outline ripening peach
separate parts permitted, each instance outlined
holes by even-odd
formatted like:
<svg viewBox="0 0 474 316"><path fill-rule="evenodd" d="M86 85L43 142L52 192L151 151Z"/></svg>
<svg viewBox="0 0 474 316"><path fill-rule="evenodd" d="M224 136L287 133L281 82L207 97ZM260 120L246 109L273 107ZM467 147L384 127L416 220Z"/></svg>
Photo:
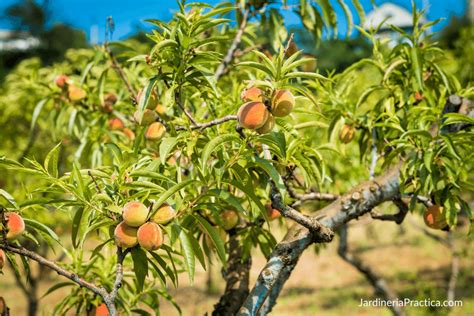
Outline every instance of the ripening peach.
<svg viewBox="0 0 474 316"><path fill-rule="evenodd" d="M274 115L269 114L268 118L264 125L256 130L259 134L264 134L268 133L273 130L273 129L275 125L275 120L273 116Z"/></svg>
<svg viewBox="0 0 474 316"><path fill-rule="evenodd" d="M291 113L295 105L295 99L292 93L288 90L276 90L272 101L272 114L277 117L282 117L286 116Z"/></svg>
<svg viewBox="0 0 474 316"><path fill-rule="evenodd" d="M149 209L142 203L137 201L133 201L125 204L122 211L122 216L125 223L129 226L134 227L138 227L145 223L148 217Z"/></svg>
<svg viewBox="0 0 474 316"><path fill-rule="evenodd" d="M267 210L268 219L273 220L281 216L281 214L277 209L273 208L273 206L269 203L265 205L265 206Z"/></svg>
<svg viewBox="0 0 474 316"><path fill-rule="evenodd" d="M104 102L107 102L112 104L113 106L117 101L118 99L116 94L112 93L107 93L104 97Z"/></svg>
<svg viewBox="0 0 474 316"><path fill-rule="evenodd" d="M220 214L220 218L222 222L224 230L228 230L233 229L239 222L239 217L238 213L234 210L226 210Z"/></svg>
<svg viewBox="0 0 474 316"><path fill-rule="evenodd" d="M55 82L56 86L62 89L66 88L66 87L71 81L68 76L64 75L59 75L55 78Z"/></svg>
<svg viewBox="0 0 474 316"><path fill-rule="evenodd" d="M263 92L262 90L256 87L249 87L251 88L244 89L241 94L241 97L242 101L247 102L252 102L250 101L258 102L262 102L264 101Z"/></svg>
<svg viewBox="0 0 474 316"><path fill-rule="evenodd" d="M22 217L19 214L11 212L9 212L5 214L5 215L7 222L6 226L8 231L6 236L9 241L12 241L16 239L22 235L25 229L25 224Z"/></svg>
<svg viewBox="0 0 474 316"><path fill-rule="evenodd" d="M269 115L269 112L266 107L262 102L247 102L240 107L237 114L238 120L241 126L248 129L257 129L263 126L267 120Z"/></svg>
<svg viewBox="0 0 474 316"><path fill-rule="evenodd" d="M342 127L342 128L339 134L339 138L342 143L346 144L352 141L355 135L356 130L352 125L346 124Z"/></svg>
<svg viewBox="0 0 474 316"><path fill-rule="evenodd" d="M423 216L425 224L429 227L433 229L443 229L447 227L448 226L445 215L444 209L442 206L436 205L432 205L426 208Z"/></svg>
<svg viewBox="0 0 474 316"><path fill-rule="evenodd" d="M5 253L1 248L0 250L0 271L2 270L5 265L7 260L6 257Z"/></svg>
<svg viewBox="0 0 474 316"><path fill-rule="evenodd" d="M135 138L135 134L132 130L128 128L124 128L123 131L123 132L127 138L133 141Z"/></svg>
<svg viewBox="0 0 474 316"><path fill-rule="evenodd" d="M156 223L165 225L165 224L169 223L172 219L176 217L177 213L174 209L173 207L166 203L161 206L160 207L152 217L151 220Z"/></svg>
<svg viewBox="0 0 474 316"><path fill-rule="evenodd" d="M164 135L166 133L166 129L164 125L159 122L154 122L148 127L145 133L145 138L152 141L161 139Z"/></svg>
<svg viewBox="0 0 474 316"><path fill-rule="evenodd" d="M109 311L105 303L103 303L97 307L95 312L95 316L109 316Z"/></svg>
<svg viewBox="0 0 474 316"><path fill-rule="evenodd" d="M125 126L121 119L117 118L111 118L113 119L109 119L108 123L110 130L122 130Z"/></svg>
<svg viewBox="0 0 474 316"><path fill-rule="evenodd" d="M114 231L114 236L115 242L118 247L127 248L131 248L138 244L137 235L137 228L128 226L125 222L121 222L121 223L117 225Z"/></svg>
<svg viewBox="0 0 474 316"><path fill-rule="evenodd" d="M87 94L85 90L81 88L74 85L69 85L68 88L68 96L71 101L79 101L85 98Z"/></svg>
<svg viewBox="0 0 474 316"><path fill-rule="evenodd" d="M158 116L156 112L152 110L148 109L143 110L143 114L141 120L140 119L140 115L139 111L136 111L133 116L136 123L140 125L145 126L155 122Z"/></svg>
<svg viewBox="0 0 474 316"><path fill-rule="evenodd" d="M161 229L157 223L151 222L147 222L141 226L138 230L137 236L138 238L138 242L140 246L147 250L152 251L156 250L162 246L163 240L163 234Z"/></svg>
<svg viewBox="0 0 474 316"><path fill-rule="evenodd" d="M155 111L159 114L162 115L166 113L166 107L160 103L155 107Z"/></svg>

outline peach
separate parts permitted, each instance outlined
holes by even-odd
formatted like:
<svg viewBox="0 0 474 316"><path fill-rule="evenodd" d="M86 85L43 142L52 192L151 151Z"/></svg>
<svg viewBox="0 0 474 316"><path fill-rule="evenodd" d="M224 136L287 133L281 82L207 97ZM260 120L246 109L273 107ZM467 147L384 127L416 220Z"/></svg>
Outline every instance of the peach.
<svg viewBox="0 0 474 316"><path fill-rule="evenodd" d="M95 312L95 316L109 316L109 311L106 305L106 304L103 303L97 307Z"/></svg>
<svg viewBox="0 0 474 316"><path fill-rule="evenodd" d="M162 246L163 240L163 234L161 229L157 223L151 222L147 222L141 226L138 230L137 236L138 238L138 242L140 246L147 250L152 251L156 250Z"/></svg>
<svg viewBox="0 0 474 316"><path fill-rule="evenodd" d="M0 250L0 271L2 270L5 265L7 260L6 257L5 253L1 248Z"/></svg>
<svg viewBox="0 0 474 316"><path fill-rule="evenodd" d="M86 96L87 95L85 90L81 88L74 85L69 85L68 88L68 96L71 101L79 101L85 98Z"/></svg>
<svg viewBox="0 0 474 316"><path fill-rule="evenodd" d="M233 229L239 222L239 217L238 213L234 210L226 210L220 214L220 218L222 222L224 230L228 230Z"/></svg>
<svg viewBox="0 0 474 316"><path fill-rule="evenodd" d="M0 315L4 316L5 315L9 315L9 310L6 304L6 302L4 298L0 296Z"/></svg>
<svg viewBox="0 0 474 316"><path fill-rule="evenodd" d="M104 97L104 102L107 102L113 105L117 102L118 98L117 98L116 94L112 93L107 93Z"/></svg>
<svg viewBox="0 0 474 316"><path fill-rule="evenodd" d="M125 126L121 119L117 118L111 118L113 119L109 119L108 124L110 129L113 130L122 130Z"/></svg>
<svg viewBox="0 0 474 316"><path fill-rule="evenodd" d="M8 231L6 236L9 241L12 241L16 239L21 236L25 229L25 224L22 218L19 214L11 212L9 212L5 214L7 222L7 231Z"/></svg>
<svg viewBox="0 0 474 316"><path fill-rule="evenodd" d="M339 134L339 138L342 143L346 144L352 141L355 135L356 130L352 125L346 124L342 127L342 128Z"/></svg>
<svg viewBox="0 0 474 316"><path fill-rule="evenodd" d="M62 89L64 89L71 81L68 76L64 75L59 75L55 78L55 82L56 86Z"/></svg>
<svg viewBox="0 0 474 316"><path fill-rule="evenodd" d="M252 101L257 102L262 102L264 101L263 94L262 90L256 87L249 87L251 88L244 89L241 94L241 98L244 102L248 102Z"/></svg>
<svg viewBox="0 0 474 316"><path fill-rule="evenodd" d="M133 201L125 204L122 211L122 216L125 223L129 226L134 227L138 227L145 223L147 219L149 213L149 209L142 203L137 201Z"/></svg>
<svg viewBox="0 0 474 316"><path fill-rule="evenodd" d="M436 205L431 205L425 210L423 218L426 225L431 228L436 229L441 229L439 230L446 228L448 225L445 216L444 209L442 206Z"/></svg>
<svg viewBox="0 0 474 316"><path fill-rule="evenodd" d="M158 116L156 112L152 110L148 109L145 109L142 116L141 120L140 121L139 113L140 112L136 111L133 116L136 123L140 125L145 126L155 122Z"/></svg>
<svg viewBox="0 0 474 316"><path fill-rule="evenodd" d="M276 90L272 101L272 114L277 117L283 117L288 115L293 109L295 104L295 100L293 94L288 90Z"/></svg>
<svg viewBox="0 0 474 316"><path fill-rule="evenodd" d="M155 111L159 114L161 115L165 114L166 111L166 107L163 105L159 103L155 108Z"/></svg>
<svg viewBox="0 0 474 316"><path fill-rule="evenodd" d="M174 209L173 207L166 203L165 203L158 209L151 219L153 222L164 225L168 223L173 219L176 217L177 213Z"/></svg>
<svg viewBox="0 0 474 316"><path fill-rule="evenodd" d="M273 220L281 216L281 214L277 209L273 208L271 204L269 203L265 205L265 206L267 210L268 219Z"/></svg>
<svg viewBox="0 0 474 316"><path fill-rule="evenodd" d="M116 245L123 248L131 248L138 244L137 235L137 230L139 229L132 227L128 226L125 222L121 222L121 223L117 225L114 231L114 236Z"/></svg>
<svg viewBox="0 0 474 316"><path fill-rule="evenodd" d="M274 115L269 114L268 118L264 125L256 130L259 134L264 134L268 133L273 130L273 129L275 125L275 120L273 116Z"/></svg>
<svg viewBox="0 0 474 316"><path fill-rule="evenodd" d="M257 129L263 126L267 120L269 115L269 112L266 107L262 102L247 102L240 107L237 114L238 120L241 126L248 129Z"/></svg>
<svg viewBox="0 0 474 316"><path fill-rule="evenodd" d="M154 122L148 127L145 133L145 139L153 141L158 140L162 138L166 132L166 129L164 125L159 122Z"/></svg>
<svg viewBox="0 0 474 316"><path fill-rule="evenodd" d="M132 130L128 128L124 128L123 131L123 132L127 138L133 141L135 138L135 134Z"/></svg>

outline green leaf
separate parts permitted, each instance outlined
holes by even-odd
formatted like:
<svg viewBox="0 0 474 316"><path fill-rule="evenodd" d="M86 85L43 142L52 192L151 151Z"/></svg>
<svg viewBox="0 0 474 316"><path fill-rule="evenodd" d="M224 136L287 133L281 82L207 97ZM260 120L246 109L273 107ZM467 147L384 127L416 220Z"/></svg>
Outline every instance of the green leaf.
<svg viewBox="0 0 474 316"><path fill-rule="evenodd" d="M139 292L143 291L143 290L145 279L148 273L148 263L147 256L145 252L145 251L138 247L135 247L131 249L131 254L134 266L134 270L137 282L137 288Z"/></svg>
<svg viewBox="0 0 474 316"><path fill-rule="evenodd" d="M203 152L201 158L201 170L204 172L208 160L211 154L226 142L234 141L236 142L240 141L239 137L233 134L225 134L217 137L213 139L208 143L206 145L203 150Z"/></svg>
<svg viewBox="0 0 474 316"><path fill-rule="evenodd" d="M33 130L35 126L39 116L44 106L49 100L50 99L44 99L40 101L39 101L35 107L35 108L32 115L32 119L30 127L32 133L34 132Z"/></svg>
<svg viewBox="0 0 474 316"><path fill-rule="evenodd" d="M60 244L60 240L56 233L51 229L47 226L43 224L32 219L29 219L25 218L24 221L27 227L30 227L37 231L42 233L49 237L55 241L59 244Z"/></svg>
<svg viewBox="0 0 474 316"><path fill-rule="evenodd" d="M137 109L139 114L138 115L139 117L137 118L139 122L141 122L144 110L145 110L149 99L153 89L156 82L160 77L161 76L155 76L151 78L150 78L145 86L142 91L140 99L137 105L138 109Z"/></svg>
<svg viewBox="0 0 474 316"><path fill-rule="evenodd" d="M178 138L176 137L169 137L162 139L159 149L159 154L161 163L164 164L166 161L167 157L170 152L178 142Z"/></svg>
<svg viewBox="0 0 474 316"><path fill-rule="evenodd" d="M75 213L73 218L72 227L71 237L72 241L73 247L76 248L78 247L78 234L80 227L81 220L84 212L84 208L80 207Z"/></svg>
<svg viewBox="0 0 474 316"><path fill-rule="evenodd" d="M53 177L57 178L58 176L58 161L59 151L61 144L62 143L58 143L47 155L44 162L44 166L45 170L49 171L49 162L52 161L52 173Z"/></svg>
<svg viewBox="0 0 474 316"><path fill-rule="evenodd" d="M226 261L226 259L225 246L223 241L220 237L219 234L213 226L205 219L198 214L194 214L193 216L199 223L203 229L205 231L212 241L214 245L219 258L224 265Z"/></svg>
<svg viewBox="0 0 474 316"><path fill-rule="evenodd" d="M180 182L170 188L165 192L160 194L160 195L159 199L154 202L154 206L152 211L149 217L151 217L155 214L158 209L167 199L180 190L189 185L199 181L191 179L181 182Z"/></svg>
<svg viewBox="0 0 474 316"><path fill-rule="evenodd" d="M193 248L189 237L185 231L180 227L176 224L172 227L176 230L181 246L185 264L189 275L190 282L192 285L194 281L195 267L195 256Z"/></svg>
<svg viewBox="0 0 474 316"><path fill-rule="evenodd" d="M283 193L286 189L283 180L278 172L273 165L268 160L257 157L255 156L251 158L252 162L253 162L267 173L275 183L277 188Z"/></svg>
<svg viewBox="0 0 474 316"><path fill-rule="evenodd" d="M0 196L1 196L11 205L16 209L19 209L19 207L14 198L9 193L2 189L0 189Z"/></svg>

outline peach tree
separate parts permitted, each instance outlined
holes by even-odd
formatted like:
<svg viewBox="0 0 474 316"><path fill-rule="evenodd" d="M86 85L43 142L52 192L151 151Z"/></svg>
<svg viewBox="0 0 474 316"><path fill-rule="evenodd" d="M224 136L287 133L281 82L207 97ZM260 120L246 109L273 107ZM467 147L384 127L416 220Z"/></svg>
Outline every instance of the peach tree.
<svg viewBox="0 0 474 316"><path fill-rule="evenodd" d="M226 285L213 315L252 315L269 313L303 251L315 244L331 242L336 232L348 222L369 213L372 218L402 223L408 212L423 214L427 225L433 229L454 230L460 215L472 218L465 192L472 190L473 124L472 86L461 84L454 75L442 67L446 57L425 32L432 25L419 23L421 14L414 13L414 29L410 34L394 27L401 40L391 45L373 35L378 31L358 29L373 43L373 54L340 73L318 74L313 59L299 51L285 26L282 11L288 4L254 0L214 6L181 1L172 21L149 20L156 27L149 35L153 46L131 41L106 43L93 49L69 51L63 63L43 67L34 61L26 61L6 78L0 97L5 117L19 116L25 122L16 126L6 124L5 136L28 124L30 136L3 144L6 155L0 157L0 165L7 176L1 186L1 217L0 268L9 262L16 274L35 261L65 277L47 292L68 288L67 296L54 307L54 313L145 314L159 313L160 299L167 299L180 309L166 290L170 285L178 288L178 274L187 273L192 283L198 263L205 269L220 260ZM296 9L306 30L319 39L323 32L336 35L336 16L329 1L300 1ZM252 253L257 248L268 260L253 287L248 284ZM66 256L58 263L24 246L30 244L44 243ZM282 241L277 242L269 224L271 220L294 222ZM343 7L351 33L352 15L346 2L338 2ZM20 157L10 157L18 143L27 148ZM389 213L380 214L374 209L387 201ZM358 1L353 1L361 19L364 13ZM10 103L22 108L9 108Z"/></svg>

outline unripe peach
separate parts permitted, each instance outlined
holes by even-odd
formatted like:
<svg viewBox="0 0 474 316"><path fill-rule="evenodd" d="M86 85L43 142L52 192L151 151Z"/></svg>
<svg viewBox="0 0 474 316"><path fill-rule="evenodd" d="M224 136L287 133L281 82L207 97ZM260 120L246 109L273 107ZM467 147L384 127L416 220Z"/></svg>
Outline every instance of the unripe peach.
<svg viewBox="0 0 474 316"><path fill-rule="evenodd" d="M249 87L251 88L244 89L241 94L241 98L244 102L248 102L252 101L257 102L263 102L264 100L263 95L263 91L260 89L256 87Z"/></svg>
<svg viewBox="0 0 474 316"><path fill-rule="evenodd" d="M339 138L342 143L346 144L352 141L355 135L356 130L352 125L346 124L342 127L342 128L339 134Z"/></svg>
<svg viewBox="0 0 474 316"><path fill-rule="evenodd" d="M265 206L267 210L268 219L273 220L281 216L281 214L277 209L273 208L271 204L269 203L265 205Z"/></svg>
<svg viewBox="0 0 474 316"><path fill-rule="evenodd" d="M2 270L5 265L7 260L6 257L5 253L1 248L0 250L0 271Z"/></svg>
<svg viewBox="0 0 474 316"><path fill-rule="evenodd" d="M166 110L166 107L165 106L161 104L157 104L156 108L155 106L155 110L158 114L162 115L165 114Z"/></svg>
<svg viewBox="0 0 474 316"><path fill-rule="evenodd" d="M129 226L134 227L138 227L145 223L147 219L149 212L148 208L142 203L137 201L132 201L134 202L129 202L124 205L122 212L122 216L125 223Z"/></svg>
<svg viewBox="0 0 474 316"><path fill-rule="evenodd" d="M8 231L6 236L9 241L12 241L16 239L21 236L25 229L25 224L22 218L19 214L11 212L9 212L5 214L5 215L7 222L6 226Z"/></svg>
<svg viewBox="0 0 474 316"><path fill-rule="evenodd" d="M116 245L119 247L126 248L131 248L138 244L137 235L137 228L132 227L128 226L125 222L121 222L121 223L117 225L114 231L114 236Z"/></svg>
<svg viewBox="0 0 474 316"><path fill-rule="evenodd" d="M108 124L110 129L113 130L122 130L125 126L121 119L117 118L111 118L113 119L109 119Z"/></svg>
<svg viewBox="0 0 474 316"><path fill-rule="evenodd" d="M140 121L139 111L136 111L134 114L134 119L137 124L144 126L148 125L156 121L156 120L158 116L156 112L152 110L148 109L145 109L142 116L141 120Z"/></svg>
<svg viewBox="0 0 474 316"><path fill-rule="evenodd" d="M238 120L241 126L248 129L257 129L263 126L267 120L269 115L269 112L264 104L260 102L249 102L242 105L239 109L237 114Z"/></svg>
<svg viewBox="0 0 474 316"><path fill-rule="evenodd" d="M443 207L442 207L438 205L432 205L426 208L424 215L425 216L423 216L425 224L429 227L435 229L443 229L447 227L448 226L445 215Z"/></svg>
<svg viewBox="0 0 474 316"><path fill-rule="evenodd" d="M95 316L109 316L109 311L106 305L106 304L103 303L97 307L95 312Z"/></svg>
<svg viewBox="0 0 474 316"><path fill-rule="evenodd" d="M123 132L127 138L133 141L135 138L135 134L132 130L128 128L124 128L123 131Z"/></svg>
<svg viewBox="0 0 474 316"><path fill-rule="evenodd" d="M235 227L239 222L239 217L238 213L234 210L226 210L220 214L220 218L222 222L223 226L223 227L225 230L229 230Z"/></svg>
<svg viewBox="0 0 474 316"><path fill-rule="evenodd" d="M165 203L158 209L151 219L153 222L164 225L168 223L174 218L176 217L177 213L174 209L173 207L166 203Z"/></svg>
<svg viewBox="0 0 474 316"><path fill-rule="evenodd" d="M69 85L68 88L68 96L71 101L79 101L85 98L86 96L87 95L85 90L81 88L74 85Z"/></svg>
<svg viewBox="0 0 474 316"><path fill-rule="evenodd" d="M145 138L152 141L161 139L164 135L166 133L166 129L164 125L159 122L154 122L148 127L145 133Z"/></svg>
<svg viewBox="0 0 474 316"><path fill-rule="evenodd" d="M137 235L140 246L147 250L152 251L160 248L163 242L163 234L161 229L158 224L152 222L148 222L139 227Z"/></svg>
<svg viewBox="0 0 474 316"><path fill-rule="evenodd" d="M64 75L59 75L55 78L55 82L56 86L62 89L66 87L71 81L68 76Z"/></svg>
<svg viewBox="0 0 474 316"><path fill-rule="evenodd" d="M283 117L288 115L293 109L295 104L295 100L293 94L288 90L276 90L272 101L272 114L277 117Z"/></svg>
<svg viewBox="0 0 474 316"><path fill-rule="evenodd" d="M275 120L273 116L274 115L269 114L268 118L264 125L256 130L259 134L264 134L268 133L273 130L273 129L275 125Z"/></svg>

